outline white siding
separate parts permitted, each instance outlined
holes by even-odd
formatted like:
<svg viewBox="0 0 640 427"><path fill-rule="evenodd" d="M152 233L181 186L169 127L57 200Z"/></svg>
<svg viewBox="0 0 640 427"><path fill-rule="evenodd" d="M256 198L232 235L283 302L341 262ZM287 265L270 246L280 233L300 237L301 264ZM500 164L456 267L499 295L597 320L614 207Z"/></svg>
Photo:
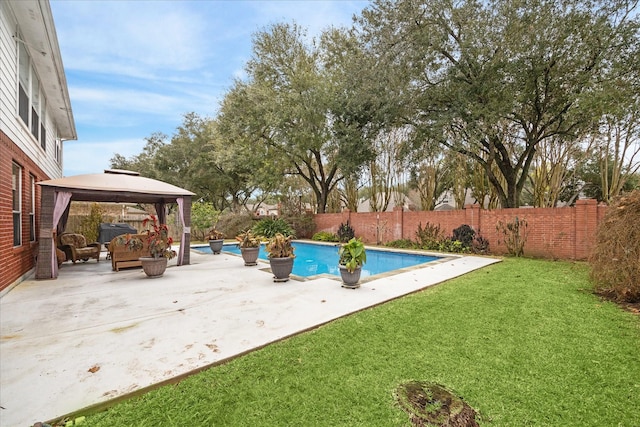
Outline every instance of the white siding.
<svg viewBox="0 0 640 427"><path fill-rule="evenodd" d="M56 127L52 120L53 115L50 110L49 100L47 98L47 110L45 123L47 136L46 141L46 152L41 147L40 142L35 139L28 128L17 114L17 54L16 43L12 36L16 34L17 24L14 16L7 2L0 2L0 125L2 129L16 145L42 169L50 179L62 177L62 165L55 160L55 139L57 135Z"/></svg>
<svg viewBox="0 0 640 427"><path fill-rule="evenodd" d="M0 125L3 131L11 137L17 133L13 117L15 109L16 94L14 89L17 77L15 68L16 60L16 53L11 35L15 30L15 23L8 17L9 11L6 2L0 2ZM13 129L8 129L10 125Z"/></svg>

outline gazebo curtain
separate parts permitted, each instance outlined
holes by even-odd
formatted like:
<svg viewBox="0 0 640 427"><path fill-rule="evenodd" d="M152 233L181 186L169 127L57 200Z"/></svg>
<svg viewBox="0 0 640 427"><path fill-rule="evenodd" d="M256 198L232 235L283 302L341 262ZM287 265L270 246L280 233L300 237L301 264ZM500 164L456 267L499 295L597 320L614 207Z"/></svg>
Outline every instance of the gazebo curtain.
<svg viewBox="0 0 640 427"><path fill-rule="evenodd" d="M58 229L58 224L63 216L69 205L72 196L72 192L56 191L54 197L55 199L53 213L53 228L52 232L56 232ZM58 265L56 257L56 239L52 237L52 248L51 257L52 272L51 277L55 279L58 275Z"/></svg>
<svg viewBox="0 0 640 427"><path fill-rule="evenodd" d="M180 197L176 199L179 209L178 210L180 219L183 226L183 230L182 232L177 264L179 265L183 265L184 259L185 250L186 242L186 234L190 232L190 227L185 224L184 217L184 198Z"/></svg>

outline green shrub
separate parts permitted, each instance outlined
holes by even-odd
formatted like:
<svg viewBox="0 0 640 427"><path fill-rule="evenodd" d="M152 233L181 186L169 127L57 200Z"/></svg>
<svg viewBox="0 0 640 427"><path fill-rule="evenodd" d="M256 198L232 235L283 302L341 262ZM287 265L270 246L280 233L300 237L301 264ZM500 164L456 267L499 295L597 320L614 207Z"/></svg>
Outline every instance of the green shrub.
<svg viewBox="0 0 640 427"><path fill-rule="evenodd" d="M471 245L471 252L475 254L488 254L489 252L489 241L485 238L479 235L476 235Z"/></svg>
<svg viewBox="0 0 640 427"><path fill-rule="evenodd" d="M473 228L466 224L464 224L459 227L453 230L452 236L452 240L460 241L464 247L470 248L474 239L476 233Z"/></svg>
<svg viewBox="0 0 640 427"><path fill-rule="evenodd" d="M505 244L509 254L518 257L524 255L524 247L526 243L528 235L528 225L526 219L520 219L517 216L513 221L509 222L498 221L496 225L496 230L503 235L501 242Z"/></svg>
<svg viewBox="0 0 640 427"><path fill-rule="evenodd" d="M87 243L94 242L98 241L99 229L100 224L104 222L103 218L104 214L104 209L97 203L92 203L91 206L89 216L82 218L80 226L80 234L84 235Z"/></svg>
<svg viewBox="0 0 640 427"><path fill-rule="evenodd" d="M443 238L439 243L438 250L442 252L457 253L468 253L471 249L458 240L454 240L450 238Z"/></svg>
<svg viewBox="0 0 640 427"><path fill-rule="evenodd" d="M337 232L338 237L340 242L344 243L348 242L355 237L355 232L348 220L346 224L342 223L340 225Z"/></svg>
<svg viewBox="0 0 640 427"><path fill-rule="evenodd" d="M295 234L293 229L284 219L280 218L266 218L260 220L252 227L252 231L255 235L262 236L267 238L271 238L279 233L287 237Z"/></svg>
<svg viewBox="0 0 640 427"><path fill-rule="evenodd" d="M441 229L439 225L431 224L428 221L423 229L421 222L420 224L419 222L418 229L416 232L416 236L417 244L421 249L432 250L440 250L441 243L445 238L444 234Z"/></svg>
<svg viewBox="0 0 640 427"><path fill-rule="evenodd" d="M394 248L405 249L416 249L417 247L416 243L409 239L400 239L392 241L386 243L385 246Z"/></svg>
<svg viewBox="0 0 640 427"><path fill-rule="evenodd" d="M215 210L212 204L198 201L191 204L191 235L196 240L205 240L210 229L217 228L217 223L220 217L220 211Z"/></svg>
<svg viewBox="0 0 640 427"><path fill-rule="evenodd" d="M312 236L312 240L316 241L333 242L338 242L339 240L337 234L330 232L325 231L321 231L316 233Z"/></svg>
<svg viewBox="0 0 640 427"><path fill-rule="evenodd" d="M255 222L251 214L247 213L240 214L234 213L226 213L221 215L216 226L216 229L224 233L227 238L233 238L246 230L252 228Z"/></svg>
<svg viewBox="0 0 640 427"><path fill-rule="evenodd" d="M618 301L635 303L640 301L640 189L616 199L608 209L603 222L598 227L595 247L589 259L591 267L591 278L594 283L596 292Z"/></svg>
<svg viewBox="0 0 640 427"><path fill-rule="evenodd" d="M315 229L315 224L314 220L313 215L304 213L303 214L293 215L283 215L282 218L293 228L294 234L292 234L298 238L307 238L311 237L312 233Z"/></svg>
<svg viewBox="0 0 640 427"><path fill-rule="evenodd" d="M488 254L489 244L488 240L477 234L473 228L466 224L464 224L453 230L451 240L461 242L464 249L462 252L470 252L478 254Z"/></svg>

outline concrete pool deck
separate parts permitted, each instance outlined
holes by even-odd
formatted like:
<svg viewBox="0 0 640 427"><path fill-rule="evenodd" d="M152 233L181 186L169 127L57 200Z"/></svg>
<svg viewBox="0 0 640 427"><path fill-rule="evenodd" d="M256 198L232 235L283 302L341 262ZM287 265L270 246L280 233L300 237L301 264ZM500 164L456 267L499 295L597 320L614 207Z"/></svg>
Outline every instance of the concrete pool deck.
<svg viewBox="0 0 640 427"><path fill-rule="evenodd" d="M172 259L163 277L149 280L139 268L112 272L110 261L92 262L62 265L58 280L25 280L0 298L0 426L30 426L37 421L56 420L70 413L120 397L229 359L352 313L405 295L500 261L495 258L471 256L451 257L393 275L382 275L366 280L358 290L342 289L339 277L273 283L267 262L246 268L238 256L223 253L218 256L191 251L191 265L177 267Z"/></svg>

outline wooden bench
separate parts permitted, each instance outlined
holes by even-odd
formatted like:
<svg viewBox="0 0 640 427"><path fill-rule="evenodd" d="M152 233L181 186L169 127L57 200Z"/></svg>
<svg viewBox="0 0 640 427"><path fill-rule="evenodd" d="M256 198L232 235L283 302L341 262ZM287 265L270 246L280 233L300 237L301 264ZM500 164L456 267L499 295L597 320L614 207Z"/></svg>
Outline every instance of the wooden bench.
<svg viewBox="0 0 640 427"><path fill-rule="evenodd" d="M112 239L108 246L108 250L110 255L112 266L112 270L118 271L122 268L137 267L141 267L140 257L150 257L149 245L147 241L147 234L135 234L133 235L121 235ZM126 247L127 236L131 236L133 238L139 238L143 243L143 248L139 250L131 250Z"/></svg>

